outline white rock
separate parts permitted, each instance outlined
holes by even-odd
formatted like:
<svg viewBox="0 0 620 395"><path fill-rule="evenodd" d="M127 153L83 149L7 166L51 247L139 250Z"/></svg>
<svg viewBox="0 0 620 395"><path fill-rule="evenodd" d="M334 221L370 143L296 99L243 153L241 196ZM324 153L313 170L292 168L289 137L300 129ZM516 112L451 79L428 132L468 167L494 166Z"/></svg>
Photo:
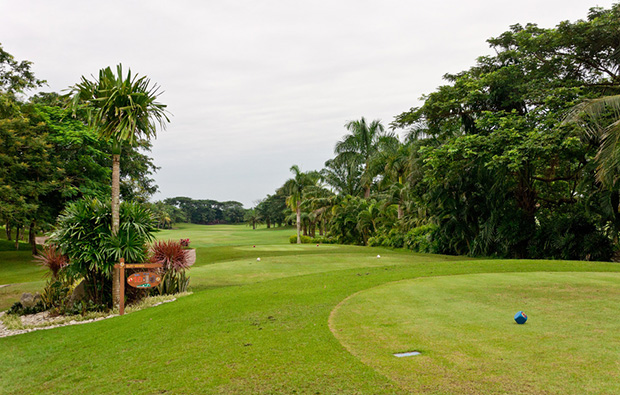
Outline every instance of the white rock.
<svg viewBox="0 0 620 395"><path fill-rule="evenodd" d="M381 258L381 256L379 255L377 255L377 258Z"/></svg>
<svg viewBox="0 0 620 395"><path fill-rule="evenodd" d="M257 261L261 261L261 260L260 256L258 259L257 257Z"/></svg>

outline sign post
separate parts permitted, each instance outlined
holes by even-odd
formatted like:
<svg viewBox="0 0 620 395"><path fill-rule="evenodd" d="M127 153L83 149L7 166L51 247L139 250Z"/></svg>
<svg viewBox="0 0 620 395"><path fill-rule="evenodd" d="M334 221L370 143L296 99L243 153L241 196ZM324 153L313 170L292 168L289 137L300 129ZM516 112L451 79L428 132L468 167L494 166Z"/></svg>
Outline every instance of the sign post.
<svg viewBox="0 0 620 395"><path fill-rule="evenodd" d="M113 266L119 268L120 282L120 287L119 315L124 315L125 287L125 268L129 269L146 268L144 269L157 268L162 268L164 264L153 263L131 264L125 264L124 258L120 258L120 263ZM152 272L142 272L140 273L136 273L129 278L130 285L139 288L148 288L156 286L160 283L162 276Z"/></svg>

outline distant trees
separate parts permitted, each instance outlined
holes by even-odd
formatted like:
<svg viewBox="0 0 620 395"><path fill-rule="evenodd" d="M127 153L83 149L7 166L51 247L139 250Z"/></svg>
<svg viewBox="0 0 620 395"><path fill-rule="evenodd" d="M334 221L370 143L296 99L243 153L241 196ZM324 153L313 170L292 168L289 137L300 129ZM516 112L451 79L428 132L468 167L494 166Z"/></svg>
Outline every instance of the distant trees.
<svg viewBox="0 0 620 395"><path fill-rule="evenodd" d="M282 226L285 222L287 206L286 205L286 197L281 193L277 193L273 195L269 195L258 203L255 208L257 213L268 228L275 225Z"/></svg>
<svg viewBox="0 0 620 395"><path fill-rule="evenodd" d="M256 225L262 223L262 219L260 215L257 213L256 209L250 209L245 212L244 219L244 221L248 223L249 226L252 226L253 229L256 229Z"/></svg>
<svg viewBox="0 0 620 395"><path fill-rule="evenodd" d="M191 223L200 224L220 224L227 223L232 224L244 222L245 210L242 203L234 201L219 202L214 200L195 200L188 197L176 197L163 200L165 204L178 208L183 212L187 221Z"/></svg>

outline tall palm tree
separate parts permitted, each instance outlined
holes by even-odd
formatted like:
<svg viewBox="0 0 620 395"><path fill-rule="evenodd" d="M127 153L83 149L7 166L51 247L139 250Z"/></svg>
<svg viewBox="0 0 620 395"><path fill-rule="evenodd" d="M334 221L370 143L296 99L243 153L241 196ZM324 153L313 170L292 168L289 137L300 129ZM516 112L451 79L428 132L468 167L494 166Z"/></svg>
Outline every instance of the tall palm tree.
<svg viewBox="0 0 620 395"><path fill-rule="evenodd" d="M336 143L335 149L336 159L345 161L362 167L362 176L361 180L364 190L364 195L367 199L370 195L370 189L375 175L371 172L371 161L374 155L380 150L383 145L398 143L398 140L393 133L386 133L384 127L379 120L373 120L369 125L363 116L360 120L350 121L345 126L351 133L344 136L342 140Z"/></svg>
<svg viewBox="0 0 620 395"><path fill-rule="evenodd" d="M620 95L613 95L587 100L573 107L567 118L567 122L574 122L580 125L583 130L591 137L599 142L600 146L596 156L597 166L597 179L604 185L609 187L613 186L618 178L618 174L620 171Z"/></svg>
<svg viewBox="0 0 620 395"><path fill-rule="evenodd" d="M294 176L294 177L286 181L281 189L287 196L286 203L288 207L295 211L296 215L297 237L297 244L301 244L301 205L307 191L318 184L320 177L319 173L315 171L306 172L302 172L297 165L293 165L290 169Z"/></svg>
<svg viewBox="0 0 620 395"><path fill-rule="evenodd" d="M144 138L148 140L156 136L157 126L164 129L169 119L165 111L166 106L156 101L160 91L158 84L151 84L150 80L144 76L132 75L131 69L124 75L121 63L116 67L116 74L108 67L100 70L98 79L89 80L83 76L80 82L71 88L72 99L70 103L74 116L78 109L85 109L89 125L97 130L100 138L111 141L112 145L112 234L117 235L119 228L120 188L120 158L123 144L133 145L140 139ZM119 297L119 285L118 270L115 269L113 279L113 297L114 303L118 303Z"/></svg>

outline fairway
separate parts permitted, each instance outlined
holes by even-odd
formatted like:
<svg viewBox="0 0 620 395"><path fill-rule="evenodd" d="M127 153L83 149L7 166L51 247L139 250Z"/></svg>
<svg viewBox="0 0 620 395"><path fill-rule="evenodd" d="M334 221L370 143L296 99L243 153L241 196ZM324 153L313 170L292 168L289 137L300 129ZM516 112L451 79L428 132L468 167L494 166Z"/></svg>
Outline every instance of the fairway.
<svg viewBox="0 0 620 395"><path fill-rule="evenodd" d="M620 393L618 380L620 353L620 275L616 273L510 273L451 276L410 280L383 285L357 294L344 301L332 314L331 325L333 332L349 350L363 361L412 392L446 393ZM526 325L516 325L512 315L522 309L529 315ZM394 352L420 351L421 355L407 358L395 358Z"/></svg>
<svg viewBox="0 0 620 395"><path fill-rule="evenodd" d="M183 225L176 229L158 233L158 239L191 238L191 246L197 248L197 262L189 272L193 294L171 303L95 323L34 332L0 339L0 376L0 394L42 393L67 394L79 393L210 393L405 394L416 391L434 393L498 391L519 380L524 392L538 392L562 393L580 383L582 392L613 393L617 388L610 375L618 372L617 318L604 327L602 316L618 316L618 263L512 260L474 260L464 257L418 254L405 250L333 245L290 245L287 240L294 230L220 226ZM41 273L24 254L21 260L0 261L0 274L23 282L11 286L24 289L41 280ZM416 359L397 359L390 354L414 349L424 353ZM516 326L511 315L523 309L531 316L526 325ZM411 311L411 299L419 299L427 310ZM583 365L591 362L595 354L600 360L584 374ZM445 333L437 340L423 328ZM591 328L585 353L582 334ZM564 324L580 320L578 331ZM501 353L512 349L511 362ZM463 329L468 339L458 338ZM410 285L427 284L425 289ZM564 360L571 350L570 363Z"/></svg>

